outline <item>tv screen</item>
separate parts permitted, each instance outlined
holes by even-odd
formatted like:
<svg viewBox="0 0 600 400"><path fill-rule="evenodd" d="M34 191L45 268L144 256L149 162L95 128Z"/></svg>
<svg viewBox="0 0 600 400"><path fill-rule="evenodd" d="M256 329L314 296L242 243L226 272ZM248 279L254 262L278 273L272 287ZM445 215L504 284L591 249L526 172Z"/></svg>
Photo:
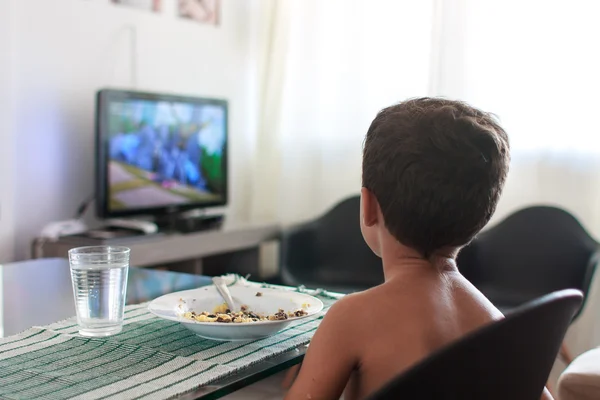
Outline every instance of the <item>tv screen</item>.
<svg viewBox="0 0 600 400"><path fill-rule="evenodd" d="M97 163L98 215L103 218L138 214L166 213L226 204L227 200L227 172L226 163L227 135L227 103L222 100L111 90L103 90L98 93L97 116L97 132L98 156Z"/></svg>

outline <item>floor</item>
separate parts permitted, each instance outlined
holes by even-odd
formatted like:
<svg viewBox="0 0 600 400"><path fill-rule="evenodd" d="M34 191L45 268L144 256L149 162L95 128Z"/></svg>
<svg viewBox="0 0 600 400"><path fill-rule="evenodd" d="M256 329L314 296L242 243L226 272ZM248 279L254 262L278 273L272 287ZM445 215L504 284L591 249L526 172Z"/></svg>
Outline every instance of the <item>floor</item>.
<svg viewBox="0 0 600 400"><path fill-rule="evenodd" d="M282 388L282 383L286 373L284 372L272 376L222 398L224 400L280 400L285 396L285 392Z"/></svg>

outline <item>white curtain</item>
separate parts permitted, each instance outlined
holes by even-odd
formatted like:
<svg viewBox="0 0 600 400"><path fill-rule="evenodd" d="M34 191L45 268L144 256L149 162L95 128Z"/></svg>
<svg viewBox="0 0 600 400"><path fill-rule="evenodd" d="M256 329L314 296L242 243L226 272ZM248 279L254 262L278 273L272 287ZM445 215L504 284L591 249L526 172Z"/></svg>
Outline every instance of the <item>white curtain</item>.
<svg viewBox="0 0 600 400"><path fill-rule="evenodd" d="M258 24L263 30L259 42L260 99L257 142L255 150L256 170L250 207L252 219L291 222L313 217L344 197L357 192L360 185L361 143L371 120L379 109L409 97L428 95L439 95L462 99L498 115L511 138L513 160L506 189L493 222L526 205L542 203L562 206L578 217L593 235L600 239L600 127L594 121L600 105L600 58L597 51L600 34L600 3L595 0L551 1L521 0L377 0L368 2L356 0L263 0L261 18Z"/></svg>
<svg viewBox="0 0 600 400"><path fill-rule="evenodd" d="M431 41L433 5L429 0L377 0L368 2L355 0L302 0L268 1L261 1L263 14L258 26L263 28L260 38L260 114L256 147L256 169L250 215L258 221L273 220L288 223L314 217L344 197L359 192L362 142L370 122L381 108L409 97L427 95L430 78Z"/></svg>
<svg viewBox="0 0 600 400"><path fill-rule="evenodd" d="M438 78L434 93L459 98L498 115L510 137L512 150L511 172L494 221L526 205L543 203L561 206L577 216L590 232L600 240L600 126L596 122L600 106L600 59L598 51L600 34L600 2L593 0L555 1L531 0L509 0L500 2L489 0L450 0L437 3L442 10L440 24L445 35L439 37L439 49L444 55L438 65Z"/></svg>

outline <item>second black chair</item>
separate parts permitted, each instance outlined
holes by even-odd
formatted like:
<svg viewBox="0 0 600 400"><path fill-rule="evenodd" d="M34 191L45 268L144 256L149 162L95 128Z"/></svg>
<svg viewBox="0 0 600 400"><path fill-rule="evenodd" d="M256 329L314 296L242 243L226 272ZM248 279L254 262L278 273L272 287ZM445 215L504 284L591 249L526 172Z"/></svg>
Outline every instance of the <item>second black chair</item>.
<svg viewBox="0 0 600 400"><path fill-rule="evenodd" d="M547 206L535 206L523 209L511 215L495 226L483 232L459 253L457 264L460 272L500 309L507 310L554 291L570 288L579 289L586 295L599 259L599 245L571 214L559 208Z"/></svg>

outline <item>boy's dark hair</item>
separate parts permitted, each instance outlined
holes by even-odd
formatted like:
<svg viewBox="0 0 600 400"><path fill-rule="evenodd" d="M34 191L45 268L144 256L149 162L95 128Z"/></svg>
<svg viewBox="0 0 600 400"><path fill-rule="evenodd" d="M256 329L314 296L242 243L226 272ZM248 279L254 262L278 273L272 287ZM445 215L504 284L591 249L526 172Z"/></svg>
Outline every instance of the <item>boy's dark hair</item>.
<svg viewBox="0 0 600 400"><path fill-rule="evenodd" d="M446 246L461 246L467 244L488 222L495 210L508 172L510 159L508 137L493 116L461 102L437 98L416 98L382 109L372 123L365 138L363 157L363 186L371 191L378 201L388 230L400 242L417 250L425 257L429 257L437 250Z"/></svg>

